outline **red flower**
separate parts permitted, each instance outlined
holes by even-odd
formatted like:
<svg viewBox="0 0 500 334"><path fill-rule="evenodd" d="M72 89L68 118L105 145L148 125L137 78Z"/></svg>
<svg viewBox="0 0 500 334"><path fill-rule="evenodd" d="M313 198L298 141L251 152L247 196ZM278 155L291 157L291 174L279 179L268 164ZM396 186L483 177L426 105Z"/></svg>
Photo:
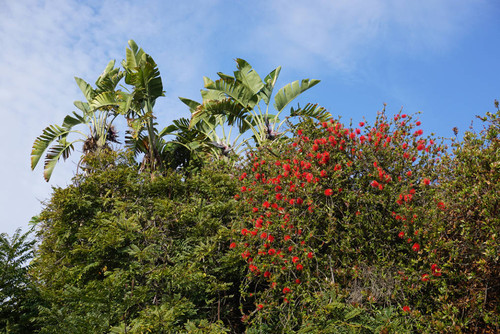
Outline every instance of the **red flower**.
<svg viewBox="0 0 500 334"><path fill-rule="evenodd" d="M299 261L299 258L295 256L295 257L292 258L292 262L295 263Z"/></svg>
<svg viewBox="0 0 500 334"><path fill-rule="evenodd" d="M405 233L403 232L401 232L398 234L399 238L404 238Z"/></svg>
<svg viewBox="0 0 500 334"><path fill-rule="evenodd" d="M296 269L300 271L301 270L303 269L303 265L301 264L297 264Z"/></svg>
<svg viewBox="0 0 500 334"><path fill-rule="evenodd" d="M324 192L325 195L327 196L331 196L333 194L333 190L331 189L326 189Z"/></svg>
<svg viewBox="0 0 500 334"><path fill-rule="evenodd" d="M404 312L410 312L410 307L408 306L404 306L403 309Z"/></svg>
<svg viewBox="0 0 500 334"><path fill-rule="evenodd" d="M263 276L267 278L270 277L270 273L271 272L267 271L265 272L264 272Z"/></svg>
<svg viewBox="0 0 500 334"><path fill-rule="evenodd" d="M235 248L236 247L236 243L234 242L232 242L229 247L231 249Z"/></svg>
<svg viewBox="0 0 500 334"><path fill-rule="evenodd" d="M379 183L375 180L373 180L370 185L375 188L379 187Z"/></svg>
<svg viewBox="0 0 500 334"><path fill-rule="evenodd" d="M326 171L324 170L323 169L320 173L321 178L322 177L326 177L327 175Z"/></svg>
<svg viewBox="0 0 500 334"><path fill-rule="evenodd" d="M285 241L287 241L291 238L290 237L289 235L285 235L284 238Z"/></svg>
<svg viewBox="0 0 500 334"><path fill-rule="evenodd" d="M420 248L420 245L417 243L415 243L412 248L414 251L418 252Z"/></svg>
<svg viewBox="0 0 500 334"><path fill-rule="evenodd" d="M411 173L413 172L409 171L405 174L409 177L413 174Z"/></svg>
<svg viewBox="0 0 500 334"><path fill-rule="evenodd" d="M261 310L263 309L263 305L262 304L258 304L257 307L260 311Z"/></svg>
<svg viewBox="0 0 500 334"><path fill-rule="evenodd" d="M420 120L419 122L418 120L416 123L417 126L420 126L421 124Z"/></svg>
<svg viewBox="0 0 500 334"><path fill-rule="evenodd" d="M310 251L307 255L307 256L309 259L313 258L313 253L311 252Z"/></svg>
<svg viewBox="0 0 500 334"><path fill-rule="evenodd" d="M364 122L360 122L359 125L361 127L362 127L366 124Z"/></svg>
<svg viewBox="0 0 500 334"><path fill-rule="evenodd" d="M269 248L268 254L270 255L274 255L276 253L275 249L271 248L270 250Z"/></svg>
<svg viewBox="0 0 500 334"><path fill-rule="evenodd" d="M432 264L431 266L432 274L435 276L441 276L441 270L436 264Z"/></svg>
<svg viewBox="0 0 500 334"><path fill-rule="evenodd" d="M424 178L423 182L425 185L429 185L430 184L430 180L426 178Z"/></svg>
<svg viewBox="0 0 500 334"><path fill-rule="evenodd" d="M265 232L263 232L260 236L261 239L263 239L267 238L267 233Z"/></svg>
<svg viewBox="0 0 500 334"><path fill-rule="evenodd" d="M259 209L255 207L251 210L255 213L256 213L260 210Z"/></svg>
<svg viewBox="0 0 500 334"><path fill-rule="evenodd" d="M425 282L429 280L428 276L429 278L429 275L427 274L423 274L421 278L421 280Z"/></svg>
<svg viewBox="0 0 500 334"><path fill-rule="evenodd" d="M301 282L301 280L300 279L296 279L295 282L296 284L300 284Z"/></svg>
<svg viewBox="0 0 500 334"><path fill-rule="evenodd" d="M283 294L287 294L288 293L291 291L288 287L284 287L286 288L283 288Z"/></svg>

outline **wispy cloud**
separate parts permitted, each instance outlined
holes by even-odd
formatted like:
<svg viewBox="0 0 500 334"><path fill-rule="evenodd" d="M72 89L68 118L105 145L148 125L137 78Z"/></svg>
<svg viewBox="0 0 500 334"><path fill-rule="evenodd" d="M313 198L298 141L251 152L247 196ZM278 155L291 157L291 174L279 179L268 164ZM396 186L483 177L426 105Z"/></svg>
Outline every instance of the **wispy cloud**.
<svg viewBox="0 0 500 334"><path fill-rule="evenodd" d="M316 59L315 64L326 65L331 69L341 71L352 71L359 62L382 52L392 53L402 53L409 57L421 57L446 51L463 36L464 31L474 23L478 9L485 5L483 1L437 0L408 1L388 0L324 0L308 2L291 0L267 1L263 6L262 14L269 24L258 26L254 31L263 38L254 41L261 43L261 53L272 58L278 57L295 66L307 66L311 59Z"/></svg>
<svg viewBox="0 0 500 334"><path fill-rule="evenodd" d="M4 126L0 134L1 149L5 160L0 166L3 184L0 196L0 209L3 219L0 223L0 230L11 233L19 226L25 226L31 217L39 212L41 207L39 201L47 198L52 185L66 185L75 171L76 160L58 164L49 185L43 182L41 165L34 174L29 167L29 157L33 141L48 124L60 124L64 116L73 110L72 101L83 98L72 77L79 76L92 83L110 59L123 60L127 39L134 38L150 53L154 54L165 78L175 78L164 83L170 94L178 94L177 90L190 84L195 75L201 81L199 70L203 65L204 47L199 45L210 32L210 22L203 10L209 11L216 2L199 2L199 11L193 12L190 6L183 4L165 4L161 1L152 1L146 6L130 1L92 1L86 2L61 0L41 1L4 1L0 15L0 28L2 76L0 76L0 111ZM169 115L162 115L163 120L180 117L175 112ZM178 104L168 101L169 107L178 108Z"/></svg>

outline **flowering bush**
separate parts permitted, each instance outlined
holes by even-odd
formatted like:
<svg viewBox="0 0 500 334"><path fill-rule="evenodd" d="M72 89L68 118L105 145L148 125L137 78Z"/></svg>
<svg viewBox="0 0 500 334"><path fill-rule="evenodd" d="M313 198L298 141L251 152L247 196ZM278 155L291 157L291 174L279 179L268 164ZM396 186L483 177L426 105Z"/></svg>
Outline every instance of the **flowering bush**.
<svg viewBox="0 0 500 334"><path fill-rule="evenodd" d="M244 218L234 227L233 247L247 263L248 269L242 295L247 299L244 309L246 321L269 322L273 313L283 314L275 327L296 329L307 315L315 311L317 297L332 289L337 289L348 302L358 305L397 305L402 307L425 289L421 286L435 284L441 274L440 264L431 262L427 244L426 218L422 208L432 202L433 207L446 205L434 202L436 171L442 149L431 137L423 137L423 131L411 116L398 114L389 120L382 111L372 126L361 121L358 127L347 126L335 119L315 125L307 120L293 127L294 137L269 149L261 149L250 155L247 167L238 178L241 184L238 199L244 209Z"/></svg>

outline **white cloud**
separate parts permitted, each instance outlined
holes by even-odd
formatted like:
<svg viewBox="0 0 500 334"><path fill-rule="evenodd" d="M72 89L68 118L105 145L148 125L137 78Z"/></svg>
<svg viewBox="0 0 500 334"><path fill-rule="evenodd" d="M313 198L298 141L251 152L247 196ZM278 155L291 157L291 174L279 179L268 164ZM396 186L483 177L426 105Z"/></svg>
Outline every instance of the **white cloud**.
<svg viewBox="0 0 500 334"><path fill-rule="evenodd" d="M254 46L257 50L259 42L263 54L271 58L277 57L297 66L308 66L312 59L321 66L321 61L331 69L348 72L354 69L358 63L382 52L390 54L402 53L411 58L426 57L429 53L433 54L447 51L459 40L468 27L474 23L479 8L485 4L481 1L433 0L410 1L388 0L326 0L314 1L279 0L266 2L262 12L269 24L256 27L255 32L263 38L255 40Z"/></svg>

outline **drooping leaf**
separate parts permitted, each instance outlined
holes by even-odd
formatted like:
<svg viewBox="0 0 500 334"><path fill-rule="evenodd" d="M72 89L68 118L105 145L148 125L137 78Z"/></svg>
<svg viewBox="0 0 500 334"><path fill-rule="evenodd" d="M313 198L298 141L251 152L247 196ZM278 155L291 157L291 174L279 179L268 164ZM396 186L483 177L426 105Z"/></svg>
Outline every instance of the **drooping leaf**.
<svg viewBox="0 0 500 334"><path fill-rule="evenodd" d="M50 125L43 130L42 135L36 138L32 148L31 157L31 165L32 171L36 167L41 157L53 141L57 139L62 137L67 136L70 131L69 129L65 128L55 125Z"/></svg>
<svg viewBox="0 0 500 334"><path fill-rule="evenodd" d="M75 149L73 144L77 141L69 142L65 140L59 140L57 144L53 145L49 150L45 158L44 169L44 178L47 182L49 181L55 166L60 158L67 159L72 151Z"/></svg>

